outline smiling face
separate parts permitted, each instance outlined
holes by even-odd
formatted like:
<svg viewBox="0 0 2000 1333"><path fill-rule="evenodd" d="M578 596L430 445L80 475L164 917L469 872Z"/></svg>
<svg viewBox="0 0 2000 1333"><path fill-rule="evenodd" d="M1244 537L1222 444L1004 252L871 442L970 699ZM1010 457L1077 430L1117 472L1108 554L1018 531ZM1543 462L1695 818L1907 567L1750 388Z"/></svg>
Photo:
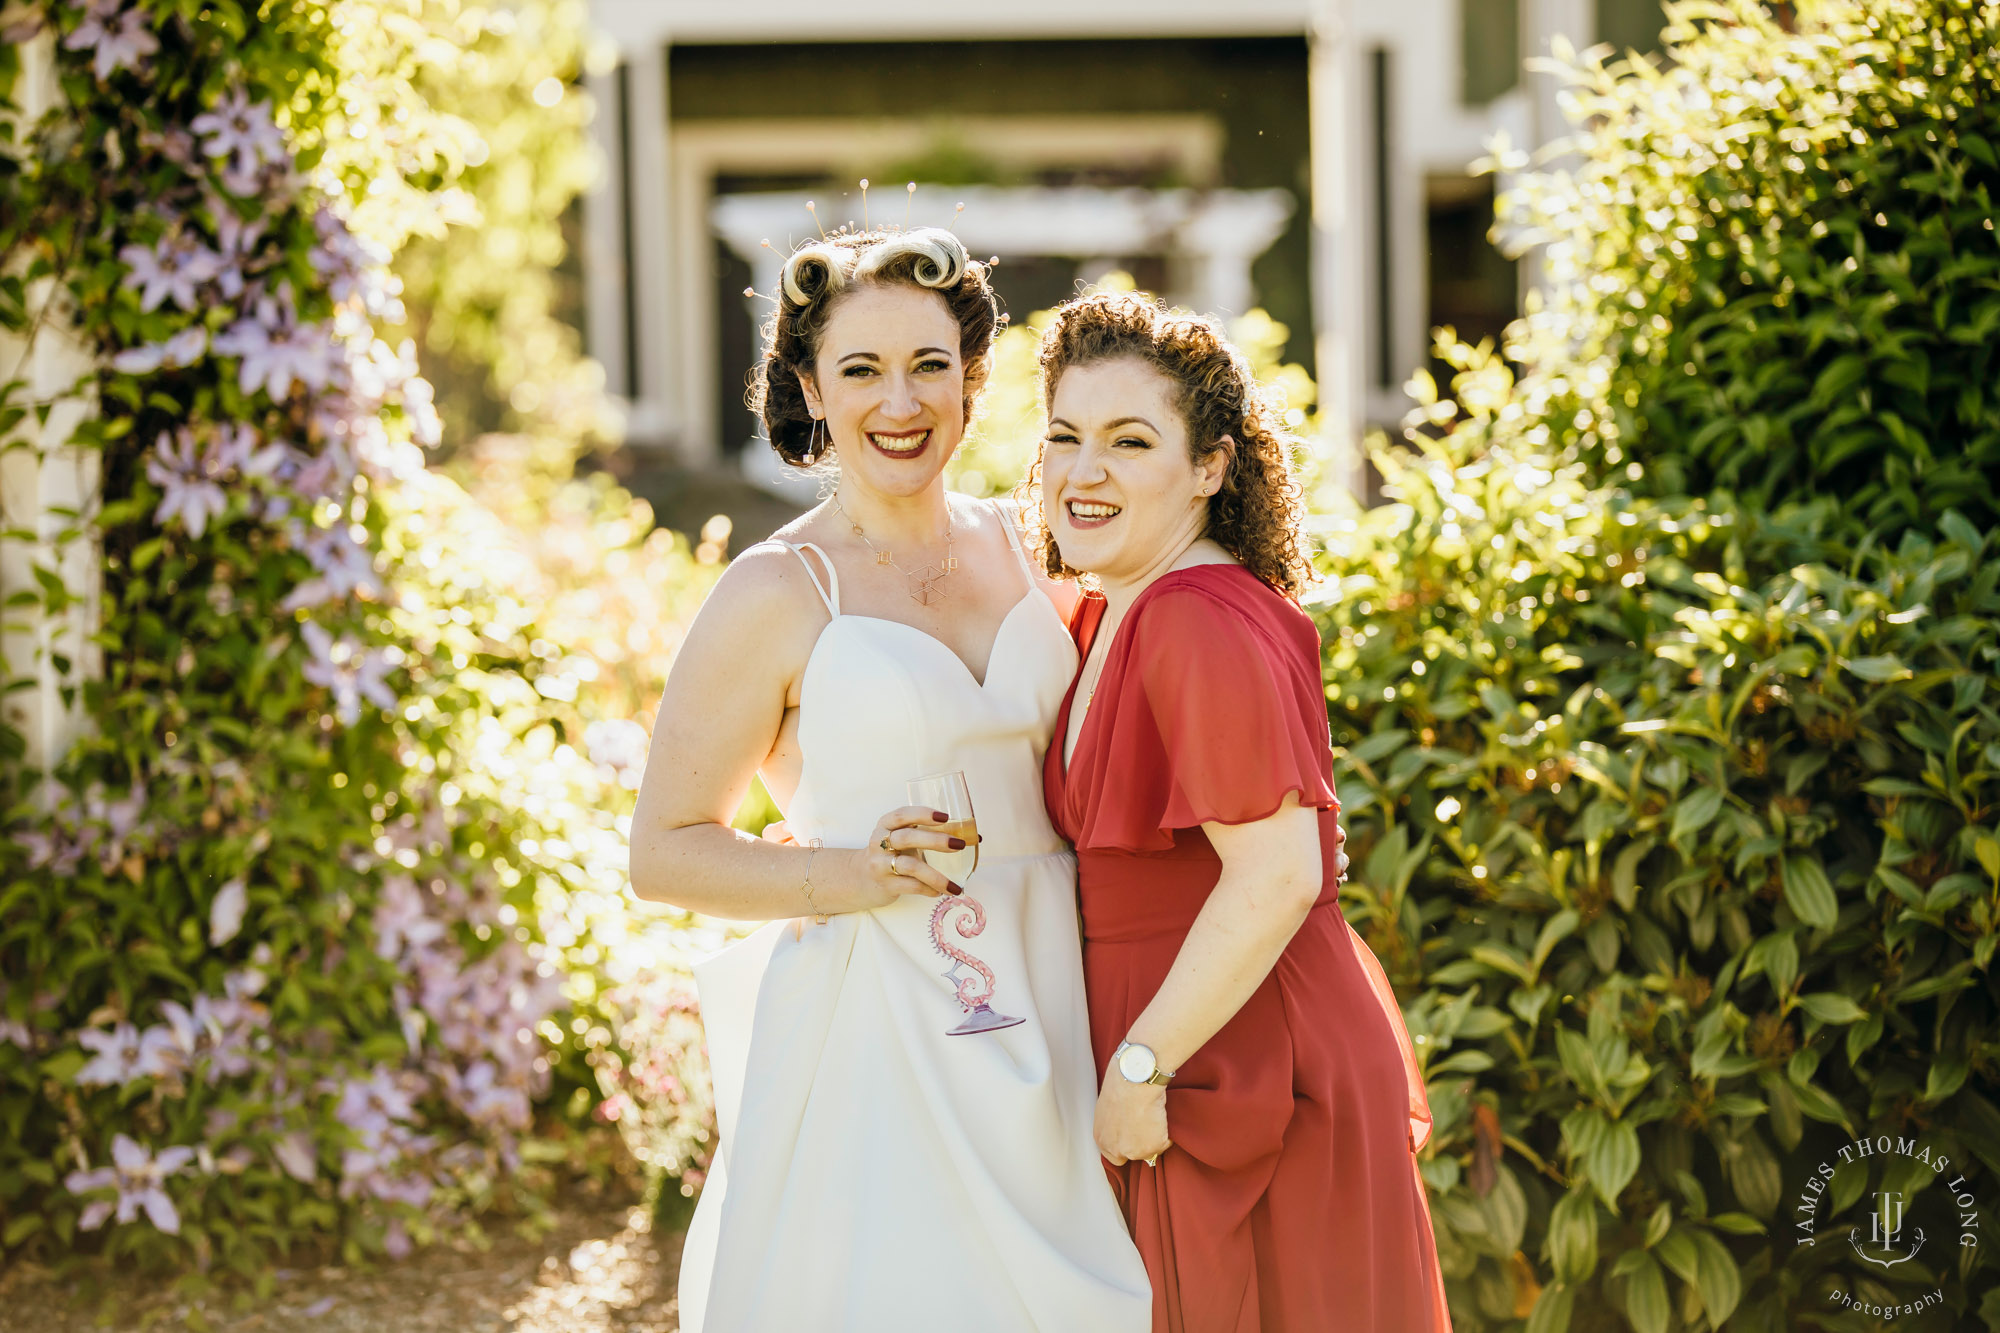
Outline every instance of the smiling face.
<svg viewBox="0 0 2000 1333"><path fill-rule="evenodd" d="M820 341L814 375L800 377L809 410L821 417L839 455L843 480L901 497L921 492L935 480L961 441L965 423L965 368L959 354L961 328L939 295L907 284L868 285L844 294L833 308Z"/></svg>
<svg viewBox="0 0 2000 1333"><path fill-rule="evenodd" d="M1041 488L1044 520L1066 564L1112 583L1136 583L1162 571L1205 532L1209 498L1219 486L1231 452L1218 448L1199 466L1192 458L1185 421L1176 403L1175 384L1151 364L1129 357L1074 365L1063 372L1051 395L1049 428L1043 446Z"/></svg>

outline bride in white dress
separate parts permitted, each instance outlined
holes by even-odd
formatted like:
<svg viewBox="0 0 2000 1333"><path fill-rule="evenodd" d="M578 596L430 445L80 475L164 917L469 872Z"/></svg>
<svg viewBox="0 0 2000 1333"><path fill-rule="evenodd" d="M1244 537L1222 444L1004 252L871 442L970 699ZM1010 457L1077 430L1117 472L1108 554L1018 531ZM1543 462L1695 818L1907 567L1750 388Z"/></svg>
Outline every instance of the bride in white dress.
<svg viewBox="0 0 2000 1333"><path fill-rule="evenodd" d="M1095 1094L1079 956L1073 859L1044 814L1040 761L1076 662L1059 590L1031 570L1010 508L946 495L941 476L984 380L998 312L985 272L947 231L835 234L790 259L754 396L776 448L796 466L838 458L836 496L733 562L687 635L666 688L631 834L635 891L717 917L772 922L697 969L722 1141L682 1254L680 1319L687 1333L781 1330L1138 1333L1151 1327L1148 1279L1117 1210L1091 1136ZM978 818L978 867L955 885L921 855L953 849L935 810L905 806L909 779L962 771ZM983 908L984 930L949 938L992 974L991 1008L1024 1021L1000 1030L948 1035L967 1015L956 980L986 978L938 950L930 921L941 900L962 893ZM732 831L728 822L759 771L799 845L778 846Z"/></svg>

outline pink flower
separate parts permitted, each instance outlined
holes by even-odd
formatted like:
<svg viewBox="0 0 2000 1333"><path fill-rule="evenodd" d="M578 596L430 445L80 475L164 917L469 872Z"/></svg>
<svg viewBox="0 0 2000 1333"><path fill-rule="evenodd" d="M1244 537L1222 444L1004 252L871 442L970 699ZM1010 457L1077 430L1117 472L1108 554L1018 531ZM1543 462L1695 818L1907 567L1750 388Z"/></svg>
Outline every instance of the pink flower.
<svg viewBox="0 0 2000 1333"><path fill-rule="evenodd" d="M113 1165L97 1169L72 1171L63 1181L70 1193L79 1195L105 1189L116 1189L117 1198L94 1200L85 1209L78 1223L79 1230L97 1230L114 1212L120 1225L133 1221L142 1207L153 1226L166 1234L177 1234L181 1223L177 1210L162 1186L166 1179L183 1170L194 1157L193 1149L183 1146L169 1147L154 1155L120 1132L114 1139L112 1150Z"/></svg>
<svg viewBox="0 0 2000 1333"><path fill-rule="evenodd" d="M158 39L147 29L145 15L136 8L120 13L121 0L90 0L82 23L62 42L66 50L93 50L93 70L100 83L120 68L137 67L140 60L157 52L159 48Z"/></svg>

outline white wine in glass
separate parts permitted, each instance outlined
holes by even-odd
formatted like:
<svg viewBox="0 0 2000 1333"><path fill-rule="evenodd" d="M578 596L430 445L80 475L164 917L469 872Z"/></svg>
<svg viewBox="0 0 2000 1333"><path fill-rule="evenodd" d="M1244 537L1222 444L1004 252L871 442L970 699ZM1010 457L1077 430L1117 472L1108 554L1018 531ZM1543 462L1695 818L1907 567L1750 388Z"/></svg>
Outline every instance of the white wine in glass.
<svg viewBox="0 0 2000 1333"><path fill-rule="evenodd" d="M1000 1030L1023 1023L1024 1019L992 1009L991 1002L998 984L993 968L949 937L970 940L985 932L987 921L984 905L967 893L940 897L930 915L930 933L935 949L952 964L942 975L953 985L955 998L965 1012L962 1021L947 1030L948 1035L969 1035ZM944 814L943 832L967 842L963 851L924 851L928 863L963 888L978 862L978 830L964 773L955 772L908 781L908 803Z"/></svg>
<svg viewBox="0 0 2000 1333"><path fill-rule="evenodd" d="M909 804L928 808L948 815L940 830L945 836L961 838L966 845L962 851L925 850L923 856L932 867L962 887L977 868L979 850L976 820L963 774L954 773L911 780L907 785Z"/></svg>

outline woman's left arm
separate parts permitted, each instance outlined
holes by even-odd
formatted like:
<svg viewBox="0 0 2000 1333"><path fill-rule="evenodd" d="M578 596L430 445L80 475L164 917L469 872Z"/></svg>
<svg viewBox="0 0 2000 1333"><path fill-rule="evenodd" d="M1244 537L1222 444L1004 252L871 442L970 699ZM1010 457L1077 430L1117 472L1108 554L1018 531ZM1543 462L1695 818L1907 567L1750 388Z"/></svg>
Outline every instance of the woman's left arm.
<svg viewBox="0 0 2000 1333"><path fill-rule="evenodd" d="M1162 1070L1176 1070L1234 1017L1269 974L1321 895L1323 879L1318 809L1299 805L1295 792L1269 817L1243 825L1202 825L1223 864L1222 874L1191 928L1167 977L1127 1034L1127 1040L1151 1047ZM1096 1110L1095 1137L1103 1156L1114 1164L1153 1157L1167 1146L1164 1087L1127 1081L1113 1065L1106 1070Z"/></svg>

